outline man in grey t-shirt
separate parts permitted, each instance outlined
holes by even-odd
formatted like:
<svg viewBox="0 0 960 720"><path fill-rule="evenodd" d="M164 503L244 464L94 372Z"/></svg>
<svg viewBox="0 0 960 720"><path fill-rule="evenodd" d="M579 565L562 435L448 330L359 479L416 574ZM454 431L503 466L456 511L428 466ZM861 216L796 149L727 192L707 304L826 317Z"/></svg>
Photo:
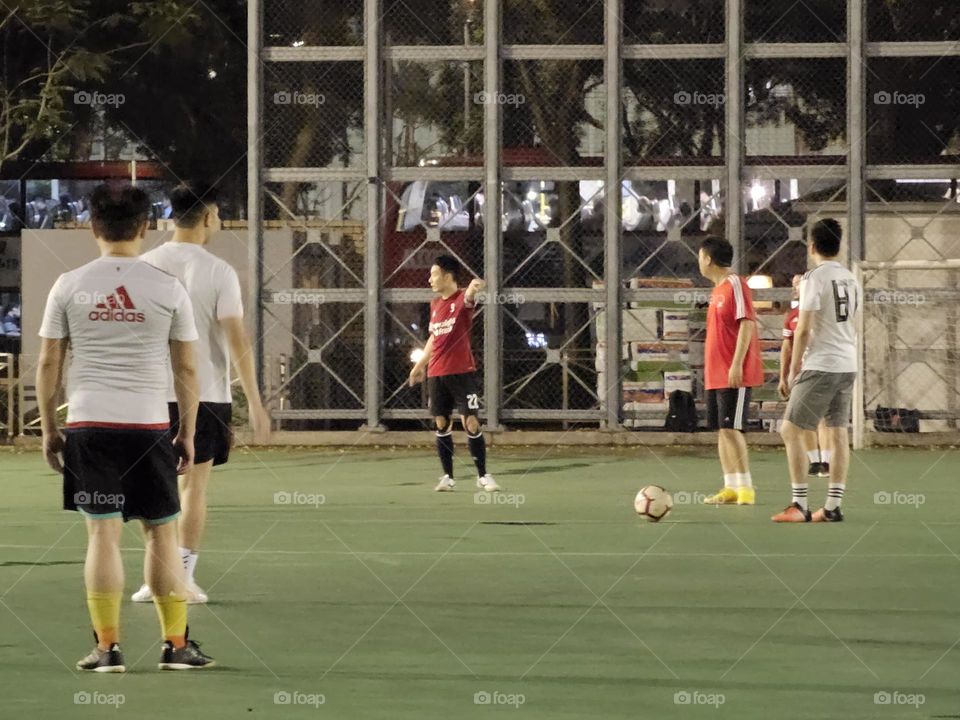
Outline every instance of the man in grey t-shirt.
<svg viewBox="0 0 960 720"><path fill-rule="evenodd" d="M792 502L786 509L772 518L776 522L835 522L844 520L840 507L844 492L849 461L848 431L853 387L858 367L855 320L862 301L862 291L853 274L837 261L841 244L841 227L835 219L823 219L810 229L809 253L815 267L804 276L800 286L800 312L787 384L789 400L781 433L786 444L792 488ZM802 431L815 429L824 417L834 450L826 502L824 507L811 514L807 503L806 460Z"/></svg>

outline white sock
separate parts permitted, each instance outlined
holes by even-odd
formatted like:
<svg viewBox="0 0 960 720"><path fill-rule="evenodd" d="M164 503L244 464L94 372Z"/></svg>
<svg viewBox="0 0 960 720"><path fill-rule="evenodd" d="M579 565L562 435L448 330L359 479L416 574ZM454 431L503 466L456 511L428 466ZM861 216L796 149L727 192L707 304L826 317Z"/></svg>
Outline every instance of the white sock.
<svg viewBox="0 0 960 720"><path fill-rule="evenodd" d="M829 482L827 497L825 504L825 510L835 510L839 508L842 502L843 496L845 489L845 484L841 483Z"/></svg>
<svg viewBox="0 0 960 720"><path fill-rule="evenodd" d="M821 461L829 464L831 460L832 454L832 450L820 450Z"/></svg>
<svg viewBox="0 0 960 720"><path fill-rule="evenodd" d="M821 460L821 452L815 449L807 451L807 456L810 463L819 463Z"/></svg>
<svg viewBox="0 0 960 720"><path fill-rule="evenodd" d="M735 473L724 473L724 487L731 489L736 489L738 485L738 475Z"/></svg>
<svg viewBox="0 0 960 720"><path fill-rule="evenodd" d="M805 483L792 483L792 502L798 504L805 513L808 509L808 483L804 482Z"/></svg>
<svg viewBox="0 0 960 720"><path fill-rule="evenodd" d="M735 474L737 481L737 486L740 487L752 488L752 477L750 471L745 473L739 473Z"/></svg>
<svg viewBox="0 0 960 720"><path fill-rule="evenodd" d="M180 552L187 580L190 583L194 582L194 573L198 558L198 553L186 548L181 547Z"/></svg>

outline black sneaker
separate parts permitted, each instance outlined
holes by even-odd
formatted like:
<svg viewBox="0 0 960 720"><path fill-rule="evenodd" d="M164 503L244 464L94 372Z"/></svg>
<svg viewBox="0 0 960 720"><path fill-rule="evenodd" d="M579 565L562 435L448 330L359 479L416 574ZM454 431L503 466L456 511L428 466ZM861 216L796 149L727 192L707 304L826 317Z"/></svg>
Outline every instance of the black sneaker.
<svg viewBox="0 0 960 720"><path fill-rule="evenodd" d="M818 462L810 462L808 469L808 476L815 477L821 476L820 475L822 463Z"/></svg>
<svg viewBox="0 0 960 720"><path fill-rule="evenodd" d="M819 463L818 476L822 478L830 478L830 468L829 463L822 462Z"/></svg>
<svg viewBox="0 0 960 720"><path fill-rule="evenodd" d="M162 648L161 660L158 666L160 670L185 670L206 668L215 665L215 661L200 650L199 644L189 639L189 627L185 636L186 644L180 648L174 648L171 642L164 641Z"/></svg>
<svg viewBox="0 0 960 720"><path fill-rule="evenodd" d="M812 514L812 522L841 522L845 519L839 507L834 510L828 510L824 507Z"/></svg>
<svg viewBox="0 0 960 720"><path fill-rule="evenodd" d="M103 673L124 673L126 669L124 663L123 655L118 643L113 643L108 650L102 650L97 647L87 656L76 663L76 670Z"/></svg>

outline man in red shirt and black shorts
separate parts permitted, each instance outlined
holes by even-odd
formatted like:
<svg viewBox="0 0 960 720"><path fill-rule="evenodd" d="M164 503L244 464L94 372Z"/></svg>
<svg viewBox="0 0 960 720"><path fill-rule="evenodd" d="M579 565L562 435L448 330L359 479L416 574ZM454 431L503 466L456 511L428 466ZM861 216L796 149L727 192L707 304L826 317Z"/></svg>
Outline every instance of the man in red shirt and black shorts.
<svg viewBox="0 0 960 720"><path fill-rule="evenodd" d="M482 279L473 279L464 291L458 286L459 262L450 255L440 255L431 267L429 281L430 289L439 295L430 305L429 336L422 356L410 372L409 380L411 387L427 376L431 411L435 421L438 453L444 473L434 490L441 492L454 490L454 449L452 435L452 412L457 408L468 439L468 445L477 470L477 487L488 492L500 491L499 486L486 470L486 447L478 417L480 403L470 339L473 311L477 294L486 286Z"/></svg>
<svg viewBox="0 0 960 720"><path fill-rule="evenodd" d="M722 238L710 237L703 242L698 254L700 273L714 284L707 315L707 332L705 352L705 385L707 392L707 410L710 428L719 430L718 449L724 476L724 488L706 499L707 504L755 505L755 493L749 468L748 451L743 432L746 425L752 388L763 384L763 370L759 348L751 290L743 280L731 270L734 252L731 244Z"/></svg>

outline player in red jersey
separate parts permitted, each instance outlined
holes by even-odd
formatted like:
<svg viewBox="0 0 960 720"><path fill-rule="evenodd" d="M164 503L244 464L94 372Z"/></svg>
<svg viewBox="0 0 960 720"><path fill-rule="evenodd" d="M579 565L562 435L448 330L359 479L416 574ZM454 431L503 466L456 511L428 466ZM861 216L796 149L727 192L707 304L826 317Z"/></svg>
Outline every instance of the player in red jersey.
<svg viewBox="0 0 960 720"><path fill-rule="evenodd" d="M470 342L473 311L477 295L486 285L482 279L473 279L465 290L459 289L458 280L461 265L450 255L440 255L430 269L429 283L431 290L440 296L431 301L429 327L430 335L421 358L410 371L409 382L412 387L427 376L431 411L436 425L437 448L444 474L435 488L440 493L454 490L454 449L452 435L452 413L455 408L459 410L477 472L477 487L488 492L499 491L499 486L486 470L486 447L478 417L480 402L475 375L475 365Z"/></svg>
<svg viewBox="0 0 960 720"><path fill-rule="evenodd" d="M780 371L779 392L781 397L785 399L790 395L787 380L792 357L793 340L799 320L799 287L802 276L798 274L792 278L793 292L793 301L785 319L780 357ZM832 453L830 449L828 432L825 419L821 419L817 431L804 431L803 441L809 462L808 476L829 477L829 465Z"/></svg>
<svg viewBox="0 0 960 720"><path fill-rule="evenodd" d="M724 476L724 488L706 500L707 504L730 504L751 505L755 504L755 493L749 468L748 450L743 434L746 423L752 388L763 384L763 374L751 290L739 276L732 272L733 247L723 238L709 237L703 243L698 255L701 274L714 284L707 315L707 332L705 352L705 385L707 392L707 413L710 427L719 431L718 448Z"/></svg>

